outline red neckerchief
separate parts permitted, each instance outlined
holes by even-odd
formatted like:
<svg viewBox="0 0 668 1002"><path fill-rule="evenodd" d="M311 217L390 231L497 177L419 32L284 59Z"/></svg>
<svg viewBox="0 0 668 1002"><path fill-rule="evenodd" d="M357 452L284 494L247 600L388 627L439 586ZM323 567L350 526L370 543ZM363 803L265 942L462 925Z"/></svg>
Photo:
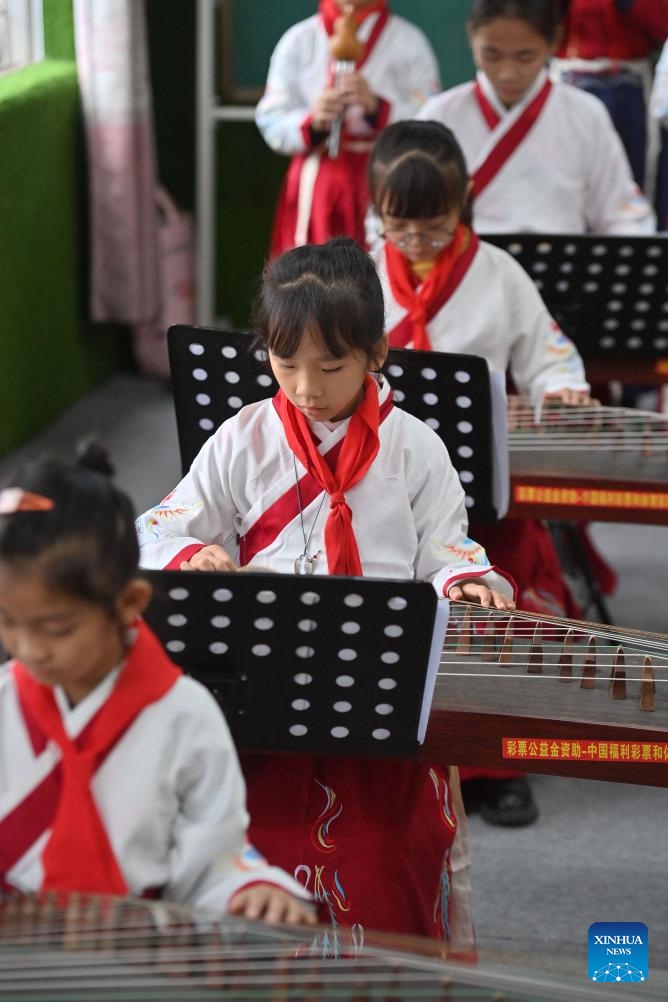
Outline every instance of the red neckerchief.
<svg viewBox="0 0 668 1002"><path fill-rule="evenodd" d="M42 855L44 874L42 889L124 895L127 888L93 797L91 781L100 759L105 757L145 707L161 699L181 675L181 671L169 660L158 641L146 625L140 621L136 641L109 697L78 739L71 740L65 731L52 688L36 681L22 663L15 661L12 668L20 704L30 718L30 727L56 743L61 751L62 784L53 819L51 834Z"/></svg>
<svg viewBox="0 0 668 1002"><path fill-rule="evenodd" d="M269 547L281 534L287 525L299 515L300 503L304 511L322 492L322 488L309 473L305 472L299 480L299 492L294 484L272 503L257 519L239 540L240 560L241 566L245 566L251 562L257 554ZM330 448L321 454L330 468L334 470L345 438L341 438ZM385 400L380 402L379 421L381 425L393 408L393 396L391 388ZM273 406L279 418L282 395L280 391L273 398Z"/></svg>
<svg viewBox="0 0 668 1002"><path fill-rule="evenodd" d="M306 417L281 392L279 403L279 413L289 446L297 458L322 489L330 495L330 511L325 526L324 537L329 573L341 575L362 575L362 569L352 523L352 512L345 499L345 492L361 480L369 469L379 449L379 404L376 383L368 374L365 379L363 398L351 416L334 472L331 470L323 456L319 453Z"/></svg>
<svg viewBox="0 0 668 1002"><path fill-rule="evenodd" d="M486 159L472 174L473 188L473 198L478 197L494 178L517 148L537 121L550 94L553 86L548 77L538 93L530 102L510 128L503 134ZM477 80L474 86L474 93L481 111L490 129L494 129L502 119L491 104L481 88L480 84Z"/></svg>
<svg viewBox="0 0 668 1002"><path fill-rule="evenodd" d="M456 266L461 262L462 256L470 247L473 235L468 227L459 222L451 243L440 252L427 276L421 283L411 268L408 258L392 242L386 241L385 250L388 278L393 297L398 304L408 311L411 334L410 340L415 350L431 350L432 346L427 331L427 324L436 311L433 306L438 302L443 306L445 290L453 291L453 278ZM458 268L456 287L461 279ZM391 334L391 345L397 346L395 341Z"/></svg>

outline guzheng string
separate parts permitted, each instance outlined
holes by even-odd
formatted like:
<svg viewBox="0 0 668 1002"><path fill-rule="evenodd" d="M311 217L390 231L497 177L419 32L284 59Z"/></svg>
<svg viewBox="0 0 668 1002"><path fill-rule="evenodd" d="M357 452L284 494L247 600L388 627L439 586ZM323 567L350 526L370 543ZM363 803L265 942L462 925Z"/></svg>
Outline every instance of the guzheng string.
<svg viewBox="0 0 668 1002"><path fill-rule="evenodd" d="M576 406L558 406L551 404L543 408L540 418L537 422L534 405L526 400L510 397L508 409L508 438L510 451L589 451L593 448L600 450L664 453L668 452L668 416L656 412L594 405Z"/></svg>
<svg viewBox="0 0 668 1002"><path fill-rule="evenodd" d="M457 964L441 959L442 945L429 940L370 933L361 951L356 953L350 931L340 930L341 946L351 952L328 958L311 947L312 930L269 926L227 916L221 917L175 905L73 894L66 904L51 896L14 896L0 901L0 999L30 998L30 1002L96 1002L116 1000L182 1002L207 999L256 1000L347 1000L357 1002L401 999L448 1000L471 998L486 1002L503 998L561 1000L566 992L570 1002L600 1001L600 988L562 971L556 979L552 961L546 970L537 956L531 968L516 961L510 966L496 959L491 963ZM649 999L666 998L651 984L642 993ZM620 985L615 992L621 1002L628 1002L629 996Z"/></svg>
<svg viewBox="0 0 668 1002"><path fill-rule="evenodd" d="M480 666L484 662L496 663L496 670L488 672L488 676L503 679L519 678L546 681L554 678L565 663L564 657L570 658L574 680L589 667L602 683L604 670L610 672L609 681L622 672L626 681L656 685L668 682L668 636L577 620L537 615L517 610L510 612L484 608L467 602L451 602L451 614L440 664L440 676L470 676L472 665ZM475 677L486 677L476 670Z"/></svg>

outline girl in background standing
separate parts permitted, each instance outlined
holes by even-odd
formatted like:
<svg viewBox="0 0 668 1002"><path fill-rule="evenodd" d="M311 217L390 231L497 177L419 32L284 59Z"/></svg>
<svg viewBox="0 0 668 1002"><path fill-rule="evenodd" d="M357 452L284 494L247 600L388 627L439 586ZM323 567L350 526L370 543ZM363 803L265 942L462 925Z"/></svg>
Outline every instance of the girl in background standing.
<svg viewBox="0 0 668 1002"><path fill-rule="evenodd" d="M305 243L321 243L333 236L348 235L364 245L364 220L368 205L366 174L369 153L373 140L388 122L413 116L428 97L440 90L437 61L425 35L408 21L390 13L386 0L320 0L317 14L291 27L278 43L271 59L265 92L256 109L256 122L266 142L276 152L292 158L280 195L271 247L272 256ZM362 51L354 65L339 76L334 75L330 44L343 14L354 22ZM329 137L342 118L342 132L337 155L330 155Z"/></svg>

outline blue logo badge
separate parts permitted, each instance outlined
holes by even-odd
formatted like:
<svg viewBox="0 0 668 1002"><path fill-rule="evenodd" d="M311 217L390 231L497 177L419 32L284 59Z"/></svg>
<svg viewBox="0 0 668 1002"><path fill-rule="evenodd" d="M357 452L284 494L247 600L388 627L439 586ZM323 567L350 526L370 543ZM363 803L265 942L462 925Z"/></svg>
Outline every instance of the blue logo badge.
<svg viewBox="0 0 668 1002"><path fill-rule="evenodd" d="M643 982L648 978L648 929L644 923L632 922L599 922L591 925L588 931L588 976L594 982L616 983Z"/></svg>

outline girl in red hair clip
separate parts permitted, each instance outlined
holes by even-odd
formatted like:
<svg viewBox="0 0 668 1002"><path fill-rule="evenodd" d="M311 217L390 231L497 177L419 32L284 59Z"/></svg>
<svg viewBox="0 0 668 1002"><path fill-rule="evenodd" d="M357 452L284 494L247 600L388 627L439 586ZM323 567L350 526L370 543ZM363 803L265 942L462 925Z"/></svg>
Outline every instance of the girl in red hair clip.
<svg viewBox="0 0 668 1002"><path fill-rule="evenodd" d="M303 887L279 869L268 865L246 840L248 820L243 779L227 725L211 694L173 664L140 616L150 599L150 585L138 575L138 548L130 502L97 468L106 461L99 448L89 446L78 467L52 462L39 463L24 475L21 486L0 490L0 642L14 660L0 670L0 893L47 891L159 897L274 922L313 923L315 914Z"/></svg>

